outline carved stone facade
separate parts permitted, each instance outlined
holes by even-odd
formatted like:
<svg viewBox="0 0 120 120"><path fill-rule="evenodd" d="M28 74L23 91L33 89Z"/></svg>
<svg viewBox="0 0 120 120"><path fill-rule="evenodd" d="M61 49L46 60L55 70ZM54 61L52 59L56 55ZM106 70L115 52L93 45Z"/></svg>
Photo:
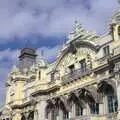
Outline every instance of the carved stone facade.
<svg viewBox="0 0 120 120"><path fill-rule="evenodd" d="M36 61L36 55L35 50L29 48L25 48L21 51L20 60L20 66L14 66L9 76L9 78L6 82L6 89L7 87L6 96L6 103L0 111L0 120L119 120L120 118L120 28L120 13L118 10L113 17L110 26L110 33L103 37L99 36L94 32L86 31L76 20L73 30L68 37L68 42L64 46L64 47L61 51L59 56L55 62L49 65L46 60L42 58Z"/></svg>

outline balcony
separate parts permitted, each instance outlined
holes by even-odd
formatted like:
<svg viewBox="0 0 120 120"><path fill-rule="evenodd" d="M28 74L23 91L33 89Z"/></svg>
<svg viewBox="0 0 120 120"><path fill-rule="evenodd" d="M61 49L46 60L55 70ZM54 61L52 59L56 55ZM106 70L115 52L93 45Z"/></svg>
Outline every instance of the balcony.
<svg viewBox="0 0 120 120"><path fill-rule="evenodd" d="M77 80L81 78L82 77L87 76L85 75L90 74L91 69L89 68L88 68L85 70L78 68L80 69L75 70L72 72L65 75L61 78L62 82L62 85L72 82L75 80Z"/></svg>

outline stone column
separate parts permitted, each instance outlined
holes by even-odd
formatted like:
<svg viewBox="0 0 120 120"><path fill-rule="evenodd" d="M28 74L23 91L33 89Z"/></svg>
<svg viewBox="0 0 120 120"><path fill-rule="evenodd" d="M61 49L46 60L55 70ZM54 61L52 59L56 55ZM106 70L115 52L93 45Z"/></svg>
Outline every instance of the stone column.
<svg viewBox="0 0 120 120"><path fill-rule="evenodd" d="M51 110L48 114L48 120L52 120L52 113Z"/></svg>
<svg viewBox="0 0 120 120"><path fill-rule="evenodd" d="M34 120L38 120L38 110L35 110L34 113Z"/></svg>
<svg viewBox="0 0 120 120"><path fill-rule="evenodd" d="M87 115L87 108L86 106L83 110L83 115Z"/></svg>
<svg viewBox="0 0 120 120"><path fill-rule="evenodd" d="M120 80L117 79L117 89L116 90L117 94L118 106L118 116L117 116L119 120L120 118Z"/></svg>
<svg viewBox="0 0 120 120"><path fill-rule="evenodd" d="M104 114L108 114L108 102L106 94L103 99L104 106L104 110L103 108L104 111Z"/></svg>
<svg viewBox="0 0 120 120"><path fill-rule="evenodd" d="M88 102L87 105L87 113L85 114L90 115L90 108Z"/></svg>
<svg viewBox="0 0 120 120"><path fill-rule="evenodd" d="M15 110L13 113L13 119L11 120L21 120L21 116L22 118L21 114L21 110L17 109L19 110Z"/></svg>
<svg viewBox="0 0 120 120"><path fill-rule="evenodd" d="M75 116L75 103L73 101L72 106L72 118L76 117Z"/></svg>
<svg viewBox="0 0 120 120"><path fill-rule="evenodd" d="M104 114L104 104L103 103L99 103L99 114L102 115Z"/></svg>
<svg viewBox="0 0 120 120"><path fill-rule="evenodd" d="M118 119L120 119L120 85L118 86L117 87L117 94L118 106Z"/></svg>
<svg viewBox="0 0 120 120"><path fill-rule="evenodd" d="M60 108L59 111L59 120L63 120L63 112Z"/></svg>
<svg viewBox="0 0 120 120"><path fill-rule="evenodd" d="M38 111L38 117L37 115L38 118L36 119L41 120L45 120L46 118L45 119L46 115L46 108L47 104L46 100L46 96L38 96L40 97L36 99L39 99L37 105L36 104L36 108Z"/></svg>

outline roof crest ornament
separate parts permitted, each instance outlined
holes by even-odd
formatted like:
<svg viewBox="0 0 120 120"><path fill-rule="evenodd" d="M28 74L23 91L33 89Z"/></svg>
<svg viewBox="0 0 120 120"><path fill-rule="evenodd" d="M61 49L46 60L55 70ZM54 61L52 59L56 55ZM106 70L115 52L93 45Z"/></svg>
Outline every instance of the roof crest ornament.
<svg viewBox="0 0 120 120"><path fill-rule="evenodd" d="M92 31L88 31L83 28L81 24L78 23L78 21L75 21L74 24L72 33L71 31L69 35L68 34L68 39L69 39L67 43L68 43L75 39L79 37L82 39L89 39L89 40L93 38L97 38L98 37L96 33L97 32Z"/></svg>
<svg viewBox="0 0 120 120"><path fill-rule="evenodd" d="M81 24L77 23L79 22L75 20L74 23L73 27L73 31L69 33L68 38L70 41L76 38L81 35L82 32L84 32L84 29L83 29Z"/></svg>

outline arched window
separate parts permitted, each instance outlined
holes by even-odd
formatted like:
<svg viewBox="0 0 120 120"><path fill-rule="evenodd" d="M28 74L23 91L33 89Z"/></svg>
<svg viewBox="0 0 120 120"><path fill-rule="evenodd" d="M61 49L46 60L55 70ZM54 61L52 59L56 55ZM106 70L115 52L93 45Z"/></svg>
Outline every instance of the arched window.
<svg viewBox="0 0 120 120"><path fill-rule="evenodd" d="M34 111L32 111L29 113L28 120L34 120Z"/></svg>
<svg viewBox="0 0 120 120"><path fill-rule="evenodd" d="M57 112L55 108L54 107L51 111L51 119L53 120L57 120Z"/></svg>
<svg viewBox="0 0 120 120"><path fill-rule="evenodd" d="M103 81L98 85L100 85L99 89L100 90L98 91L103 93L103 97L104 97L108 98L103 102L107 102L107 107L108 113L112 113L117 112L118 103L117 100L116 92L114 86L110 85L113 84L112 82L111 84L106 82L107 81Z"/></svg>
<svg viewBox="0 0 120 120"><path fill-rule="evenodd" d="M90 106L91 114L99 114L99 104L94 102L92 102Z"/></svg>
<svg viewBox="0 0 120 120"><path fill-rule="evenodd" d="M82 116L83 114L83 109L79 103L77 103L76 102L75 107L76 116Z"/></svg>
<svg viewBox="0 0 120 120"><path fill-rule="evenodd" d="M118 28L118 34L120 38L120 25Z"/></svg>
<svg viewBox="0 0 120 120"><path fill-rule="evenodd" d="M25 116L23 114L21 120L26 120Z"/></svg>
<svg viewBox="0 0 120 120"><path fill-rule="evenodd" d="M111 113L117 112L117 105L118 107L117 102L117 97L113 96L115 95L111 93L112 94L108 94L107 98L108 102L108 112Z"/></svg>

